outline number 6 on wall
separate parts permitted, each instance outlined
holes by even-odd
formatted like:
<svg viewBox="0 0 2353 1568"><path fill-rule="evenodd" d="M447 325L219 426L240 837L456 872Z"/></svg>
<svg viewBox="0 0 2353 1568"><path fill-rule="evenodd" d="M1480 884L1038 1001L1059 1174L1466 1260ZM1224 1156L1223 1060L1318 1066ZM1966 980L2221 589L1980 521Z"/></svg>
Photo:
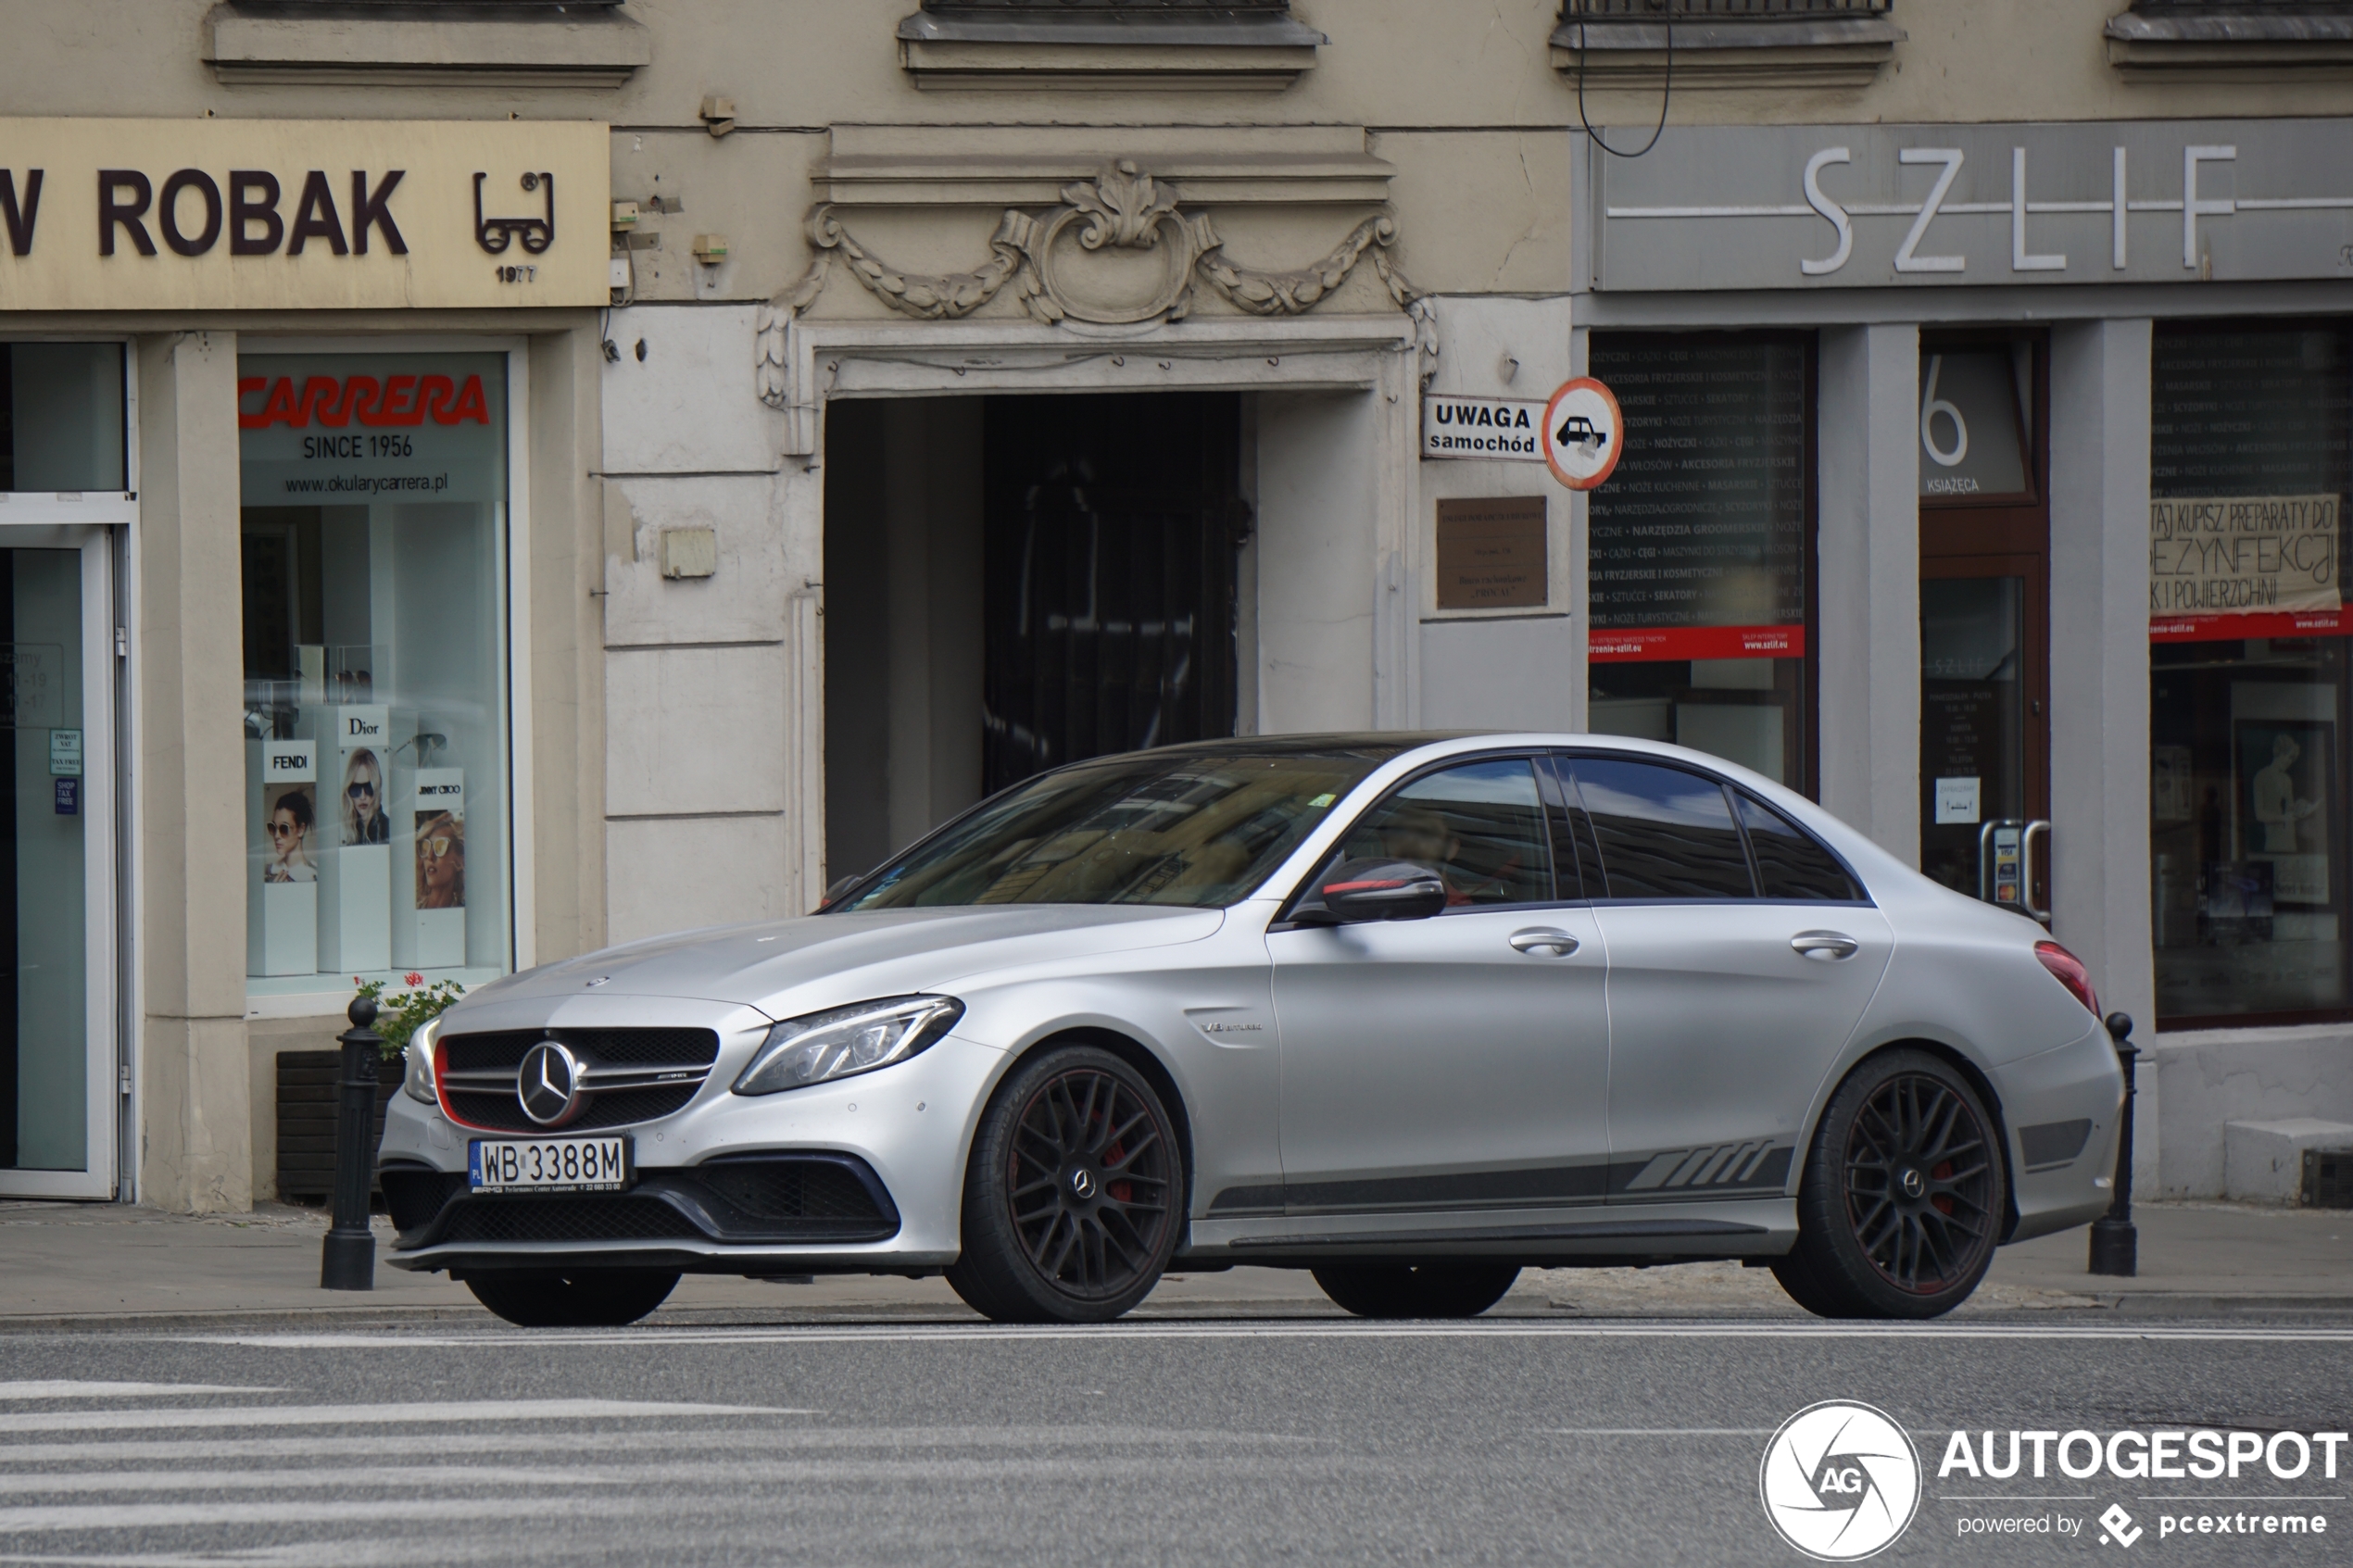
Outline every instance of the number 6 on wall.
<svg viewBox="0 0 2353 1568"><path fill-rule="evenodd" d="M1934 462L1945 468L1957 467L1965 458L1969 448L1969 433L1961 412L1954 403L1936 397L1942 362L1942 355L1930 357L1923 386L1919 428L1922 448ZM1950 418L1955 434L1955 443L1949 451L1938 447L1931 423L1939 413Z"/></svg>

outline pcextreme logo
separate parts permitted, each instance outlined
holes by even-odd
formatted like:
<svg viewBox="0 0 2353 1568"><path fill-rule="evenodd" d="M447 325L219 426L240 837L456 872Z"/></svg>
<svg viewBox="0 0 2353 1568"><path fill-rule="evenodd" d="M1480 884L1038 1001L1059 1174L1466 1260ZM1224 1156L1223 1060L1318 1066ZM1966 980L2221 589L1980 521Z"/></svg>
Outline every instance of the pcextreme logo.
<svg viewBox="0 0 2353 1568"><path fill-rule="evenodd" d="M1868 1404L1831 1399L1806 1408L1786 1421L1768 1443L1759 1470L1760 1496L1768 1520L1790 1547L1818 1561L1843 1562L1869 1558L1899 1538L1913 1521L1921 1497L1922 1466L1909 1436L1889 1415Z"/></svg>

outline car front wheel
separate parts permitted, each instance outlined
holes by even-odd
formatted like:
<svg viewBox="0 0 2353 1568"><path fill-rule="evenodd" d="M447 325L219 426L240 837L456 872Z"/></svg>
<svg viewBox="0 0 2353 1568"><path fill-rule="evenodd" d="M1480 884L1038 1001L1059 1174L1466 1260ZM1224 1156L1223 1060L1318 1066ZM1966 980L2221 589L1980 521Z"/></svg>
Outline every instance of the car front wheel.
<svg viewBox="0 0 2353 1568"><path fill-rule="evenodd" d="M481 1303L505 1321L525 1327L617 1326L635 1322L652 1312L670 1296L680 1277L678 1273L651 1270L610 1269L567 1273L535 1271L502 1272L474 1276L464 1282Z"/></svg>
<svg viewBox="0 0 2353 1568"><path fill-rule="evenodd" d="M961 1258L946 1273L950 1286L975 1310L998 1322L1103 1322L1124 1314L1154 1288L1178 1241L1184 1189L1182 1160L1167 1112L1152 1085L1120 1056L1090 1045L1050 1047L1017 1067L992 1098L976 1131L963 1193Z"/></svg>
<svg viewBox="0 0 2353 1568"><path fill-rule="evenodd" d="M2007 1203L2005 1169L1993 1118L1971 1085L1945 1060L1923 1051L1897 1049L1866 1060L1840 1085L1822 1118L1802 1174L1798 1202L1798 1242L1791 1253L1771 1265L1784 1288L1798 1304L1820 1316L1840 1318L1931 1318L1954 1310L1975 1290L1990 1266Z"/></svg>

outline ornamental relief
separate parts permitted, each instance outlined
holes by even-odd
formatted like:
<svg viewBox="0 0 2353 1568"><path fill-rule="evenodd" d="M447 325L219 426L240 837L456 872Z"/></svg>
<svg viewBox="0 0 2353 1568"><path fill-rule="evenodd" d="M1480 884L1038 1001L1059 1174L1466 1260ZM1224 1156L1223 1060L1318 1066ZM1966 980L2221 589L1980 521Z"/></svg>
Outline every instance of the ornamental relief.
<svg viewBox="0 0 2353 1568"><path fill-rule="evenodd" d="M1340 287L1366 255L1394 304L1416 319L1431 351L1435 346L1428 304L1398 268L1390 251L1398 235L1394 217L1382 213L1357 223L1329 253L1303 269L1262 271L1231 259L1207 212L1183 210L1175 186L1124 159L1091 179L1063 186L1061 205L1040 215L1008 207L989 243L989 257L969 272L925 276L896 270L860 242L827 203L812 209L805 229L816 256L802 279L770 301L759 317L760 388L763 401L781 408L788 404L786 329L820 297L837 257L862 287L900 315L925 320L962 320L1010 288L1027 314L1039 323L1136 324L1186 320L1201 284L1246 313L1265 317L1303 314ZM1157 284L1123 301L1105 301L1074 288L1069 273L1073 253L1157 253L1164 259Z"/></svg>

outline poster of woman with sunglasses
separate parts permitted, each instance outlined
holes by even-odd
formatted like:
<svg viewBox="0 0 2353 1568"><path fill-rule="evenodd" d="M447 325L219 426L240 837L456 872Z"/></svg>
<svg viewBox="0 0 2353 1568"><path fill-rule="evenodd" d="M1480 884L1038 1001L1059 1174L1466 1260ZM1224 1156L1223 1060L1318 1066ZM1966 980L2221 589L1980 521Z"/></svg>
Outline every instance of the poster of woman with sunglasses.
<svg viewBox="0 0 2353 1568"><path fill-rule="evenodd" d="M386 845L391 840L391 824L383 804L383 768L374 750L363 747L346 753L341 807L342 842L345 846Z"/></svg>
<svg viewBox="0 0 2353 1568"><path fill-rule="evenodd" d="M462 909L465 905L464 826L462 817L447 810L417 812L416 832L417 855L416 904L420 910Z"/></svg>
<svg viewBox="0 0 2353 1568"><path fill-rule="evenodd" d="M319 878L311 843L316 819L313 803L314 784L306 782L271 788L265 802L265 828L268 838L268 855L263 871L263 882L271 884L315 883Z"/></svg>

